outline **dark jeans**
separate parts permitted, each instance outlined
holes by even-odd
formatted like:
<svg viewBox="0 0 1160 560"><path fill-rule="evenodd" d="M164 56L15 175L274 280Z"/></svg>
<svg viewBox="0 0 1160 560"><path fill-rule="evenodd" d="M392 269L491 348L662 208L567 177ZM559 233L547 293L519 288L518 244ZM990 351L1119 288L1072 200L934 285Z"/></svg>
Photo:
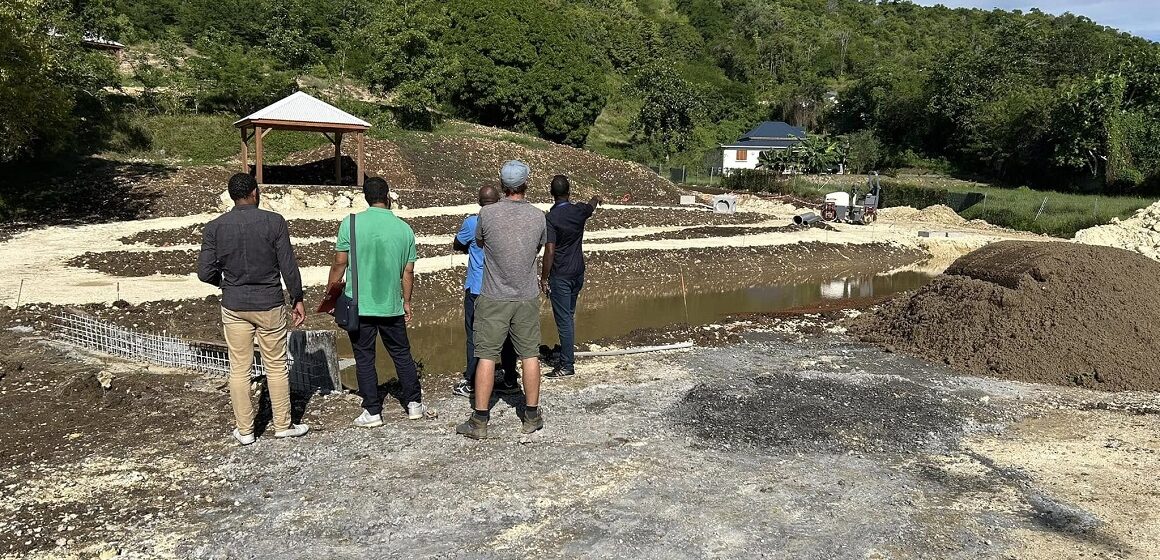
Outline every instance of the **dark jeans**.
<svg viewBox="0 0 1160 560"><path fill-rule="evenodd" d="M560 339L560 365L564 367L573 367L575 360L575 313L578 296L584 284L584 274L573 278L555 277L549 277L550 297L553 313Z"/></svg>
<svg viewBox="0 0 1160 560"><path fill-rule="evenodd" d="M362 406L372 415L381 414L383 396L380 396L376 364L376 337L381 336L384 344L395 365L397 376L402 386L401 403L404 407L411 402L421 402L421 389L416 366L411 353L404 316L378 317L360 316L360 330L356 333L348 333L355 357L358 386L363 398Z"/></svg>
<svg viewBox="0 0 1160 560"><path fill-rule="evenodd" d="M468 290L464 290L464 316L465 320L467 368L464 373L464 378L470 385L474 386L475 375L479 359L475 357L474 342L474 322L477 294L473 294ZM501 366L505 371L504 383L510 386L517 383L518 377L516 368L517 356L513 345L509 336L505 342L501 351Z"/></svg>

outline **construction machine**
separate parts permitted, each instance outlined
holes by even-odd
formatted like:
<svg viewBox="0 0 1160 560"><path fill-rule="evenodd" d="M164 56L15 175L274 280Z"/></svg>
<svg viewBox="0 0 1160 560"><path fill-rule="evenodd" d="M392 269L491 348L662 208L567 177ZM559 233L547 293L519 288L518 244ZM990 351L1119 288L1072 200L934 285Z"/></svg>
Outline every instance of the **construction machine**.
<svg viewBox="0 0 1160 560"><path fill-rule="evenodd" d="M878 172L873 172L867 176L866 193L860 193L857 185L853 186L850 192L839 191L826 194L821 213L822 220L832 222L841 222L859 224L869 224L875 221L878 207L882 192Z"/></svg>

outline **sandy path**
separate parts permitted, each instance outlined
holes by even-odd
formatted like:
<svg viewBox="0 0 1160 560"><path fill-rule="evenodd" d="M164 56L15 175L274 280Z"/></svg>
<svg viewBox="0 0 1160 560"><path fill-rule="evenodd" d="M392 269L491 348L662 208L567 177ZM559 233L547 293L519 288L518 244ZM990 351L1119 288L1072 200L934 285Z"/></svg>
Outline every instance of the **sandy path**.
<svg viewBox="0 0 1160 560"><path fill-rule="evenodd" d="M207 222L218 214L201 214L191 216L42 229L23 233L0 245L0 259L5 272L0 278L0 304L48 303L70 305L107 302L122 299L134 302L203 297L219 292L216 288L199 282L195 276L160 275L132 278L118 277L91 270L69 267L66 263L72 258L87 252L122 250L141 252L164 250L196 249L196 244L162 248L124 244L118 239L148 230L174 229ZM803 242L846 244L893 243L902 247L917 248L941 257L934 266L940 271L954 257L996 240L1024 236L1007 232L956 228L964 232L960 237L937 239L918 238L917 232L931 225L900 222L880 222L870 226L836 225L837 232L815 229L802 232L778 232L736 236L642 241L625 238L681 230L692 226L651 226L593 231L587 234L587 251L610 251L644 249L668 250L726 246L773 246ZM421 274L466 265L466 257L459 254L420 259L415 270ZM397 211L402 218L472 213L479 207L473 204ZM770 215L770 221L743 225L751 227L785 224L793 208L771 206L744 209L762 211ZM284 214L287 219L341 219L347 212L330 210L304 210ZM304 283L309 286L325 284L329 267L307 267L302 269ZM416 240L424 244L448 243L449 236L424 236ZM326 238L298 238L296 244L330 241ZM609 208L668 208L672 207L608 205ZM689 206L686 211L704 211Z"/></svg>

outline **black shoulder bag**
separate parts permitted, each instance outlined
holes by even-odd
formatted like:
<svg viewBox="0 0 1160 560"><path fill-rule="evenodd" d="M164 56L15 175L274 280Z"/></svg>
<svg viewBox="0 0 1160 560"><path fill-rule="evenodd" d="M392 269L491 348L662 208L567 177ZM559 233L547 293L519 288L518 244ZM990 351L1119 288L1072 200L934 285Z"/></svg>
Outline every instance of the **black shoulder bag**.
<svg viewBox="0 0 1160 560"><path fill-rule="evenodd" d="M335 305L335 320L338 326L349 332L357 332L360 327L358 307L358 284L355 229L356 215L352 213L349 222L350 246L349 253L350 275L352 286L352 297L347 297L344 293L339 296Z"/></svg>

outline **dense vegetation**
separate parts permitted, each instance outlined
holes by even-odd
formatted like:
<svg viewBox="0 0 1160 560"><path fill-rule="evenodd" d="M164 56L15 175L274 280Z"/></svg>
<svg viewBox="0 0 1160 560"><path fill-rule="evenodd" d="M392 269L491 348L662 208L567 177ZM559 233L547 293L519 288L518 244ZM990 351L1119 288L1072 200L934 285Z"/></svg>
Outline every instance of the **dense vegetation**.
<svg viewBox="0 0 1160 560"><path fill-rule="evenodd" d="M841 155L854 170L921 164L1000 181L1070 190L1146 193L1160 192L1160 45L1100 26L1080 16L920 7L905 1L832 0L335 0L13 0L0 10L0 163L115 147L139 148L150 141L132 126L139 114L243 113L310 82L338 103L354 104L341 94L348 85L377 93L391 109L379 122L429 129L442 114L512 129L630 159L701 167L712 165L718 143L730 141L761 119L785 120L827 137L817 145ZM130 44L131 64L118 73L107 56L80 48L81 33L87 31Z"/></svg>

